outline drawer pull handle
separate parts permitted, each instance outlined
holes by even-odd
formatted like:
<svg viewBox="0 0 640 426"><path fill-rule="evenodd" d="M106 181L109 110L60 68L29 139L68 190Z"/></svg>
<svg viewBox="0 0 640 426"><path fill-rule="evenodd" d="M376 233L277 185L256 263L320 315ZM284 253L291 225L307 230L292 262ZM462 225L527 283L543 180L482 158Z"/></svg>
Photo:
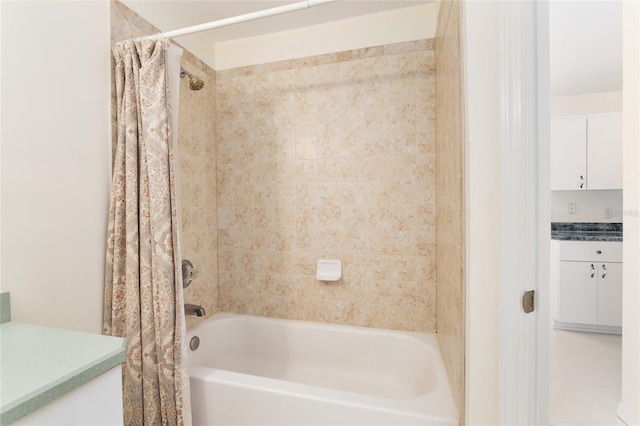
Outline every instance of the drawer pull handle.
<svg viewBox="0 0 640 426"><path fill-rule="evenodd" d="M583 188L584 186L584 178L581 174L580 178L581 182L580 184L580 188Z"/></svg>
<svg viewBox="0 0 640 426"><path fill-rule="evenodd" d="M606 276L607 271L606 269L606 265L603 264L602 266L603 270L603 273L602 278L604 279Z"/></svg>
<svg viewBox="0 0 640 426"><path fill-rule="evenodd" d="M591 274L591 278L594 278L596 272L595 269L594 264L591 264L591 269L592 273Z"/></svg>
<svg viewBox="0 0 640 426"><path fill-rule="evenodd" d="M602 254L602 251L601 250L597 250L597 254Z"/></svg>

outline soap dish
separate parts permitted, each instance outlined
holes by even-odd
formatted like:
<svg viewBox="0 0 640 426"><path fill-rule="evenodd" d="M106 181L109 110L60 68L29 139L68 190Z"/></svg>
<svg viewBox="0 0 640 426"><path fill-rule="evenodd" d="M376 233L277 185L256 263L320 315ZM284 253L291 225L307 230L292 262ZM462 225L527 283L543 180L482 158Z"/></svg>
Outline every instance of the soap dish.
<svg viewBox="0 0 640 426"><path fill-rule="evenodd" d="M340 281L342 274L342 266L340 260L318 260L317 265L317 270L316 279L322 281Z"/></svg>

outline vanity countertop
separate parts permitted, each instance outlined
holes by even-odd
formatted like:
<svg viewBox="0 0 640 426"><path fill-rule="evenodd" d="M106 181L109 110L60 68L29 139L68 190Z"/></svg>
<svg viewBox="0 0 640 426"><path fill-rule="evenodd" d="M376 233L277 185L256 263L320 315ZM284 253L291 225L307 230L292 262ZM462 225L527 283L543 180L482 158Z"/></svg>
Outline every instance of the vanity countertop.
<svg viewBox="0 0 640 426"><path fill-rule="evenodd" d="M622 227L622 223L582 223L560 222L553 222L551 225L551 238L554 240L577 241L608 241L623 242Z"/></svg>
<svg viewBox="0 0 640 426"><path fill-rule="evenodd" d="M126 340L121 338L39 326L8 321L0 325L0 372L1 378L0 401L0 426L7 425L95 378L125 361Z"/></svg>

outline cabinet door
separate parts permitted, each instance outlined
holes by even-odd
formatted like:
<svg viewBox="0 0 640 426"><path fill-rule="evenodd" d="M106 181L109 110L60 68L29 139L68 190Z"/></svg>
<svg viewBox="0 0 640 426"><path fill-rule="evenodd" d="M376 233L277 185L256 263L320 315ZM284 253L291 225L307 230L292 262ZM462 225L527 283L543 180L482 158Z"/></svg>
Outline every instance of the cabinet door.
<svg viewBox="0 0 640 426"><path fill-rule="evenodd" d="M597 300L598 296L597 275L597 263L561 261L558 266L557 312L557 320L563 322L593 324L597 324L598 304Z"/></svg>
<svg viewBox="0 0 640 426"><path fill-rule="evenodd" d="M557 118L551 120L550 136L551 172L550 180L551 182L551 190L586 190L587 186L586 154L587 150L587 121L586 117L579 117L575 118Z"/></svg>
<svg viewBox="0 0 640 426"><path fill-rule="evenodd" d="M609 326L622 326L622 263L598 263L598 324Z"/></svg>
<svg viewBox="0 0 640 426"><path fill-rule="evenodd" d="M590 190L613 189L622 189L622 120L620 114L609 114L611 115L593 116L588 117L587 130L587 167L588 183L587 188Z"/></svg>

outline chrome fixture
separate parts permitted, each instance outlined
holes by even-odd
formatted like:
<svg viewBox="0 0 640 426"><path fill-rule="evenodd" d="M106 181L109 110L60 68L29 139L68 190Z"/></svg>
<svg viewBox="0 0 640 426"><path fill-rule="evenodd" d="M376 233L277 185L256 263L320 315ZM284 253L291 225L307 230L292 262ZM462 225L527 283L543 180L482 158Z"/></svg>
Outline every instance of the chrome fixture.
<svg viewBox="0 0 640 426"><path fill-rule="evenodd" d="M194 336L190 341L190 342L189 346L192 351L194 351L199 348L200 340L198 336Z"/></svg>
<svg viewBox="0 0 640 426"><path fill-rule="evenodd" d="M196 315L197 317L201 317L206 315L206 312L203 306L199 305L191 304L186 304L184 305L185 315Z"/></svg>
<svg viewBox="0 0 640 426"><path fill-rule="evenodd" d="M187 71L181 68L180 75L181 79L188 75L189 79L189 86L191 90L196 91L201 90L204 86L204 81L201 79L193 75Z"/></svg>
<svg viewBox="0 0 640 426"><path fill-rule="evenodd" d="M182 259L182 268L183 288L187 288L191 283L198 275L198 270L194 268L192 262L187 259Z"/></svg>

